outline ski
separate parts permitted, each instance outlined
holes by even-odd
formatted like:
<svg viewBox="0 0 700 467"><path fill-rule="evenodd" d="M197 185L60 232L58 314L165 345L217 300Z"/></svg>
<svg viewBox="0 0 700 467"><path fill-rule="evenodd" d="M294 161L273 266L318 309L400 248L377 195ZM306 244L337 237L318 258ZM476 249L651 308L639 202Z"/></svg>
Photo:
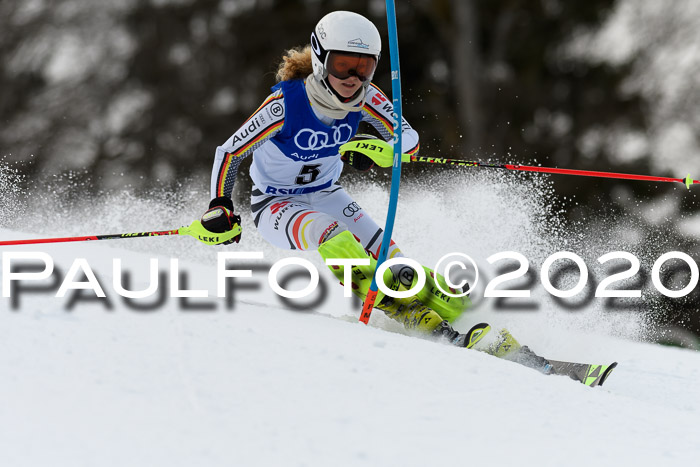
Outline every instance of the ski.
<svg viewBox="0 0 700 467"><path fill-rule="evenodd" d="M602 386L616 366L617 361L608 365L588 364L553 360L540 357L531 352L527 347L523 347L506 329L502 329L496 340L483 350L491 355L513 361L538 370L545 374L565 375L589 387ZM528 354L524 358L520 354L524 351Z"/></svg>
<svg viewBox="0 0 700 467"><path fill-rule="evenodd" d="M568 376L573 379L580 382L589 387L602 386L612 371L617 366L617 362L614 362L609 365L603 365L587 364L550 360L549 361L553 368L555 374Z"/></svg>

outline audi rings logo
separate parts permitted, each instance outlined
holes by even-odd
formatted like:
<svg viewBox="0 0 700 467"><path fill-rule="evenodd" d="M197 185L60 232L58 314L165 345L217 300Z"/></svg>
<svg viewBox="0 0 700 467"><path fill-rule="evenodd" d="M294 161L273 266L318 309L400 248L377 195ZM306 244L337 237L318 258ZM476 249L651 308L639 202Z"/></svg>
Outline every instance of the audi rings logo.
<svg viewBox="0 0 700 467"><path fill-rule="evenodd" d="M295 136L294 141L296 145L300 150L315 151L325 148L332 148L343 144L347 142L351 139L353 131L351 126L346 123L332 127L332 134L322 131L316 131L306 128L299 131Z"/></svg>
<svg viewBox="0 0 700 467"><path fill-rule="evenodd" d="M343 212L344 216L349 218L354 216L354 214L358 212L362 209L357 203L358 202L353 202L344 208Z"/></svg>

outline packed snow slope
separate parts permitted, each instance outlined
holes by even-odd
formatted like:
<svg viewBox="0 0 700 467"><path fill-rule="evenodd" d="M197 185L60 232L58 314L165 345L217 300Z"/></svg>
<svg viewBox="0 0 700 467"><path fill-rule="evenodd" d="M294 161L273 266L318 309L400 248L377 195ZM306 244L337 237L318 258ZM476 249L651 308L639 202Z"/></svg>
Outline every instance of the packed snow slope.
<svg viewBox="0 0 700 467"><path fill-rule="evenodd" d="M406 336L377 313L369 327L357 323L350 300L332 292L314 312L295 311L283 306L264 281L266 274L256 274L245 283L261 288L237 293L231 310L215 297L216 269L211 265L181 262L179 269L189 277L188 289L209 290L209 298L190 299L186 307L175 297L145 311L135 310L113 292L111 259L122 258L124 270L145 276L151 256L166 266L168 259L95 243L83 245L53 245L40 248L56 261L54 280L35 282L48 290L33 292L20 291L16 307L5 297L0 315L0 464L9 466L240 465L434 465L464 463L475 465L693 465L700 457L698 438L700 353L621 340L613 337L555 332L544 346L533 341L528 344L553 358L569 357L571 342L585 341L589 347L574 357L621 363L604 387L591 389L564 377L547 376L476 351L467 351ZM111 304L95 300L93 291L70 291L63 299L55 297L56 281L63 281L74 258L85 258ZM132 290L144 289L148 284L144 277L133 283ZM2 230L4 239L20 234ZM38 251L36 246L12 251ZM176 239L184 246L193 239Z"/></svg>
<svg viewBox="0 0 700 467"><path fill-rule="evenodd" d="M2 253L40 252L51 257L55 267L50 277L2 289L13 296L0 298L0 465L7 466L269 466L516 465L520 466L695 465L700 458L699 421L700 353L640 342L648 323L633 313L605 310L595 301L573 312L559 308L536 286L531 299L539 308L505 312L483 299L455 325L463 331L479 320L509 328L521 342L551 359L620 364L602 388L589 388L562 376L548 376L477 351L454 348L407 335L399 325L375 311L368 327L357 322L357 302L346 297L315 254L280 252L264 245L245 216L243 244L210 248L187 237L132 239L1 248ZM454 217L453 200L418 187L404 188L395 237L407 255L431 265L446 252L463 251L483 264L485 256L509 249L521 251L535 265L572 238L555 230L541 230L546 218L538 194L495 183L471 179L457 199L469 200ZM165 211L162 203L122 196L90 201L90 206L55 206L45 199L42 210L25 211L23 221L37 229L0 229L0 239L99 234L169 228L188 223L207 201L203 198ZM319 270L322 285L311 297L283 303L266 282L271 264L290 255L310 260ZM217 298L217 253L235 251L262 251L265 259L236 262L227 268L252 269L252 278L235 278L226 298ZM121 281L127 290L144 290L150 285L149 264L157 259L158 293L142 299L122 299L115 284L114 259L131 279ZM349 190L383 222L385 192L370 185ZM308 274L286 280L285 287L294 291L306 285ZM576 250L587 259L605 253L589 242L590 251ZM593 236L603 242L615 232L599 230ZM62 284L87 290L66 288L65 297L55 297ZM419 232L414 228L417 212L424 222ZM207 297L178 299L179 295L198 293ZM173 257L179 260L175 274L170 270ZM96 298L96 283L107 297ZM42 265L26 260L18 266Z"/></svg>

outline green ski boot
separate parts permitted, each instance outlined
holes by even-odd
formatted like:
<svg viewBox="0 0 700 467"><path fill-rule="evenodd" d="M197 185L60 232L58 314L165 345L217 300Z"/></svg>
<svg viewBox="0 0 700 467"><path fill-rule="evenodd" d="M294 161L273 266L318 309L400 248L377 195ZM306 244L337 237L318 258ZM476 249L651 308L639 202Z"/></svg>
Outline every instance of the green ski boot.
<svg viewBox="0 0 700 467"><path fill-rule="evenodd" d="M424 303L416 296L399 299L388 296L379 291L376 298L375 307L384 311L387 316L403 324L406 329L416 331L423 335L446 339L451 343L458 346L470 348L480 340L491 328L485 324L477 325L466 334L461 334L453 329L448 321L432 308ZM376 267L376 260L368 255L362 246L349 231L344 231L319 245L319 252L323 258L369 259L369 265L352 267L350 275L352 292L361 299L364 300L370 287L372 278ZM412 283L413 275L409 277L410 282L402 282L403 277L401 273L396 277L390 268L384 272L384 281L391 290L406 290L406 285ZM344 266L329 266L334 275L343 283L345 279Z"/></svg>

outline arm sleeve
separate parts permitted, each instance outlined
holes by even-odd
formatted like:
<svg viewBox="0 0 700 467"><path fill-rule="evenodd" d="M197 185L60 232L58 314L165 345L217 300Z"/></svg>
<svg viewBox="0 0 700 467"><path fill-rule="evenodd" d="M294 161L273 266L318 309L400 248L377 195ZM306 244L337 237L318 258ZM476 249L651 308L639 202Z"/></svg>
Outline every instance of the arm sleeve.
<svg viewBox="0 0 700 467"><path fill-rule="evenodd" d="M212 198L231 196L240 164L247 157L256 149L280 131L284 123L285 110L282 91L278 90L266 98L262 104L226 142L223 146L217 146L211 179L211 194Z"/></svg>
<svg viewBox="0 0 700 467"><path fill-rule="evenodd" d="M392 121L393 105L390 99L377 87L372 83L368 88L365 104L362 111L363 115L363 120L372 125L380 134L385 141L392 141L394 132ZM405 118L402 117L402 152L407 154L416 155L419 150L419 138L418 134L410 125Z"/></svg>

